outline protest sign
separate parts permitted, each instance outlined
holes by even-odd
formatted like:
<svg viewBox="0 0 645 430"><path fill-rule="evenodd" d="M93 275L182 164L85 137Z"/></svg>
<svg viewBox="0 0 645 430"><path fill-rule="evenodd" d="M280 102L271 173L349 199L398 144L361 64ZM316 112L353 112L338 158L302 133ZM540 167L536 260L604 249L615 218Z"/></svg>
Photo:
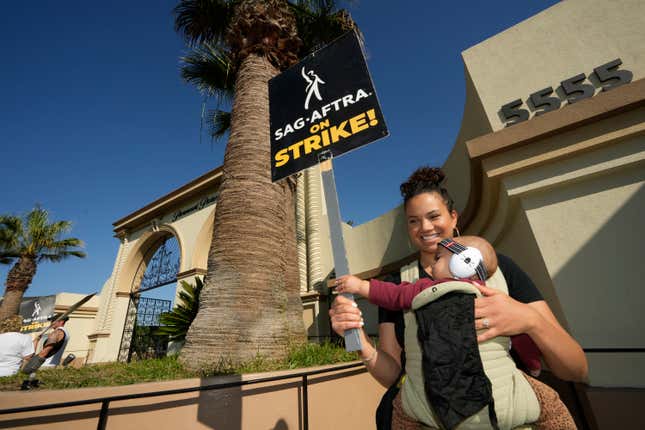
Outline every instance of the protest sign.
<svg viewBox="0 0 645 430"><path fill-rule="evenodd" d="M328 151L335 157L387 135L387 129L367 67L359 38L355 31L350 31L325 47L311 54L302 61L269 81L271 152L271 174L274 182L318 163L320 153Z"/></svg>
<svg viewBox="0 0 645 430"><path fill-rule="evenodd" d="M19 313L23 320L21 331L27 333L41 330L50 324L48 319L54 315L56 296L54 295L50 295L48 296L24 297L21 302Z"/></svg>

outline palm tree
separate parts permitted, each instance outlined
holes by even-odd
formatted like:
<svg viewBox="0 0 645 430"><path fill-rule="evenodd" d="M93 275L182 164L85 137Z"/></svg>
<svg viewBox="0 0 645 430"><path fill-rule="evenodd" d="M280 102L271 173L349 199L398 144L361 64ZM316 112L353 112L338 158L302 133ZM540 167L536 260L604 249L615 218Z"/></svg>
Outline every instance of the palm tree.
<svg viewBox="0 0 645 430"><path fill-rule="evenodd" d="M0 308L0 321L18 313L21 301L24 294L36 273L38 264L44 261L59 262L64 259L71 256L82 258L87 255L83 252L74 248L83 247L82 241L76 238L60 238L63 234L70 231L72 224L68 221L62 221L50 222L46 210L37 206L22 218L10 215L0 215L0 264L14 264L7 275L5 292Z"/></svg>
<svg viewBox="0 0 645 430"><path fill-rule="evenodd" d="M335 11L332 1L238 0L182 0L176 8L176 27L196 49L185 63L184 78L197 84L207 95L234 93L230 124L230 133L223 164L223 177L215 216L213 234L199 312L189 330L180 357L187 366L197 368L219 359L241 362L260 354L275 358L285 357L288 344L305 340L299 289L295 230L294 181L289 179L273 184L270 177L270 157L268 80L294 63L312 47L333 39L354 26L347 13Z"/></svg>

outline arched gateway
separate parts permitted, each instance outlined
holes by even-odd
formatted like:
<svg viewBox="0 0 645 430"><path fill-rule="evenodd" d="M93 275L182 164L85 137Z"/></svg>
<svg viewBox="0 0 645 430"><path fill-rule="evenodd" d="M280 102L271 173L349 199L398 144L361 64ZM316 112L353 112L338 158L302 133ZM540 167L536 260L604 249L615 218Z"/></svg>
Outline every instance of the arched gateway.
<svg viewBox="0 0 645 430"><path fill-rule="evenodd" d="M156 325L159 313L170 309L175 293L167 294L161 299L149 296L161 289L176 288L180 281L193 282L195 276L205 275L208 250L211 241L213 220L222 169L215 169L114 223L115 236L121 241L112 273L101 290L99 311L96 320L96 331L90 335L88 362L102 362L128 359L132 354L133 338L136 338L137 327L150 327Z"/></svg>
<svg viewBox="0 0 645 430"><path fill-rule="evenodd" d="M159 336L154 334L154 330L160 325L159 320L160 314L171 310L176 292L177 277L181 260L181 251L177 238L165 228L150 236L143 247L148 249L145 253L133 280L119 352L119 361L129 361L134 355L138 358L157 358L165 355L167 350L168 342L167 336Z"/></svg>

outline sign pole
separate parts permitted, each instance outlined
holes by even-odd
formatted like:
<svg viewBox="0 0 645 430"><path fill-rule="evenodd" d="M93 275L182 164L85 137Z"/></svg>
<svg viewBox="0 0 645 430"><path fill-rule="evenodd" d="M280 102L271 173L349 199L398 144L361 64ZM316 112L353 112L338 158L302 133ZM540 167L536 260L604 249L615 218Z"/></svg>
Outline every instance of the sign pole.
<svg viewBox="0 0 645 430"><path fill-rule="evenodd" d="M332 164L332 160L333 154L329 151L325 151L319 155L319 159L326 204L327 208L330 231L333 258L336 278L350 274L342 230L340 211ZM345 347L347 351L360 351L362 347L358 329L351 329L344 332ZM354 299L353 295L348 293L342 293L343 296L353 301Z"/></svg>
<svg viewBox="0 0 645 430"><path fill-rule="evenodd" d="M349 270L343 236L338 199L332 166L332 159L388 135L387 128L367 66L361 38L356 30L350 30L336 40L306 57L302 61L269 80L269 96L271 151L271 180L275 182L317 164L321 169L325 201L328 213L333 259L336 277L349 274ZM362 349L359 329L352 329L344 332L346 351L357 351ZM353 301L353 295L344 293L345 297Z"/></svg>

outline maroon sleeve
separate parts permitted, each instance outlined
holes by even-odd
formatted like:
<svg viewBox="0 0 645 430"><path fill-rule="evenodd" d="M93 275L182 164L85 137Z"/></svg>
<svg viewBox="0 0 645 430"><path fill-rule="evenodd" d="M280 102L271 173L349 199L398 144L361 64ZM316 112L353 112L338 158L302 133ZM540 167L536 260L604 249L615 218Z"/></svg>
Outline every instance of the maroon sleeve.
<svg viewBox="0 0 645 430"><path fill-rule="evenodd" d="M392 311L406 310L410 309L414 298L417 294L430 286L434 285L435 282L430 279L422 278L414 283L404 282L397 284L386 282L375 279L370 280L369 302Z"/></svg>

